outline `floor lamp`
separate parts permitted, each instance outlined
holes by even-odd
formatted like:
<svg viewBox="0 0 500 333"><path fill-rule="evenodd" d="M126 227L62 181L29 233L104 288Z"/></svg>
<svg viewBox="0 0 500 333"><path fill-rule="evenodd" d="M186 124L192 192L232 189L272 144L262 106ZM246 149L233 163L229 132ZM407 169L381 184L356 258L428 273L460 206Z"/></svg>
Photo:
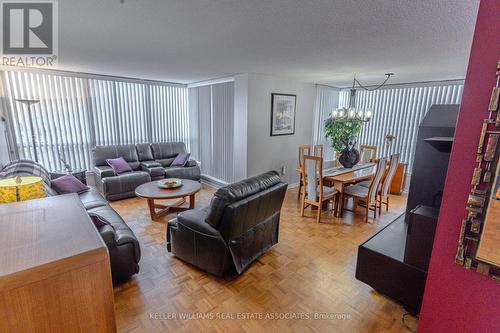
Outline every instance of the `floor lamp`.
<svg viewBox="0 0 500 333"><path fill-rule="evenodd" d="M32 142L35 162L39 163L38 162L38 159L36 147L36 138L34 130L33 121L31 111L31 106L40 102L40 100L19 99L16 99L16 101L21 103L27 106L28 110L28 115L31 134L32 138Z"/></svg>

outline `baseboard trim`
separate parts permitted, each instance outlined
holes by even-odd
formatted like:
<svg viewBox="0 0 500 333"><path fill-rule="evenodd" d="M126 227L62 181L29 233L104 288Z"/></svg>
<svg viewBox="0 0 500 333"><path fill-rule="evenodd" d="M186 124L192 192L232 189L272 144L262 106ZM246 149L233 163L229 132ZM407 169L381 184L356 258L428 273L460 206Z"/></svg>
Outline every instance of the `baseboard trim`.
<svg viewBox="0 0 500 333"><path fill-rule="evenodd" d="M202 174L201 177L201 181L202 183L213 187L219 189L217 188L223 187L228 185L229 183L226 182L214 177L207 175Z"/></svg>

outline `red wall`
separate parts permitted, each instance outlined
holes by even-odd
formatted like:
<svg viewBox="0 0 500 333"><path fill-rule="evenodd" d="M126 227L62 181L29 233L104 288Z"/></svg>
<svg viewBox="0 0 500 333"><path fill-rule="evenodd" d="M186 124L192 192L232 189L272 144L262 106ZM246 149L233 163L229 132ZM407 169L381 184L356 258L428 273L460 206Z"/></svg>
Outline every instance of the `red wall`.
<svg viewBox="0 0 500 333"><path fill-rule="evenodd" d="M436 233L419 325L419 332L500 332L500 283L478 273L466 270L454 263L462 218L466 217L465 204L469 191L482 120L488 117L487 109L492 88L496 83L495 69L500 56L500 0L481 0L465 83L464 90L446 182L441 211Z"/></svg>

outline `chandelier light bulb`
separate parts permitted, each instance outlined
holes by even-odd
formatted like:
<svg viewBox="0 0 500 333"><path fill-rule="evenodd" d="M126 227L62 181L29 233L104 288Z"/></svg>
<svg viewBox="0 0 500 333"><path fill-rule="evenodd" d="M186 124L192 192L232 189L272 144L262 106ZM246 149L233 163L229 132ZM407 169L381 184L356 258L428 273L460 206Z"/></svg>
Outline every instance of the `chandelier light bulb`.
<svg viewBox="0 0 500 333"><path fill-rule="evenodd" d="M344 110L342 109L340 110L339 110L338 114L340 118L343 118L345 114L344 115Z"/></svg>
<svg viewBox="0 0 500 333"><path fill-rule="evenodd" d="M372 115L372 111L371 110L367 110L365 114L366 115L366 119L371 119Z"/></svg>
<svg viewBox="0 0 500 333"><path fill-rule="evenodd" d="M355 117L356 113L356 111L355 110L351 108L348 113L348 117L352 119L353 118Z"/></svg>
<svg viewBox="0 0 500 333"><path fill-rule="evenodd" d="M338 110L336 109L335 108L332 112L332 116L333 118L337 118L338 116Z"/></svg>

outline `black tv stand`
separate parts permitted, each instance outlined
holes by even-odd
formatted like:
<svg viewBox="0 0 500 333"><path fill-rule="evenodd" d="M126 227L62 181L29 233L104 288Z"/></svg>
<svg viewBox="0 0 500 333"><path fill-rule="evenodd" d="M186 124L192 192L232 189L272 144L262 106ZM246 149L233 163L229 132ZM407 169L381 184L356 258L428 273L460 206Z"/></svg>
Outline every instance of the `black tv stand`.
<svg viewBox="0 0 500 333"><path fill-rule="evenodd" d="M426 271L408 264L404 262L406 245L408 224L405 220L405 214L403 214L396 219L358 247L358 256L356 268L356 278L361 281L368 284L376 290L386 295L402 304L407 311L413 314L419 314L427 275Z"/></svg>

